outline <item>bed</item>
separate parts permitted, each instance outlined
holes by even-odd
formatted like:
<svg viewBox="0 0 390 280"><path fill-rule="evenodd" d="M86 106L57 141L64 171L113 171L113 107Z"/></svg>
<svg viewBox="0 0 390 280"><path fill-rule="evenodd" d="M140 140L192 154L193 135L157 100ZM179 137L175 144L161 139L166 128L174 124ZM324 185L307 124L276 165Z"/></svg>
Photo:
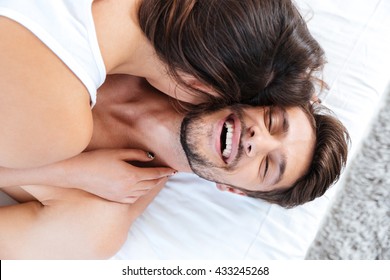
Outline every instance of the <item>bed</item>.
<svg viewBox="0 0 390 280"><path fill-rule="evenodd" d="M304 259L307 251L313 240L338 190L343 187L343 179L348 169L348 165L340 181L323 196L307 204L288 210L259 200L219 191L214 184L191 174L178 174L172 177L155 200L134 224L129 232L127 241L113 259L215 259L280 259ZM381 104L382 98L389 89L390 77L390 0L298 0L296 2L304 16L308 21L309 29L325 50L328 62L324 70L324 78L330 89L322 92L320 98L339 117L349 130L353 143L350 155L350 160L356 154ZM0 192L0 205L16 203Z"/></svg>

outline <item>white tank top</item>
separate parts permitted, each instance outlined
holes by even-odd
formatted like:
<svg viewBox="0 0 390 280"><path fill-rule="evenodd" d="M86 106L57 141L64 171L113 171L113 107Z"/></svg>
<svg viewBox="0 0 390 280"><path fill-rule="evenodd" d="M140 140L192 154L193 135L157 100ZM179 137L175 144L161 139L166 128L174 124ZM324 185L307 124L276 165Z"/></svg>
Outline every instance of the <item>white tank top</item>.
<svg viewBox="0 0 390 280"><path fill-rule="evenodd" d="M89 92L92 106L96 103L96 89L103 83L106 77L106 71L102 56L99 48L92 13L92 4L93 0L0 0L0 16L5 16L19 23L28 29L53 51L83 83Z"/></svg>

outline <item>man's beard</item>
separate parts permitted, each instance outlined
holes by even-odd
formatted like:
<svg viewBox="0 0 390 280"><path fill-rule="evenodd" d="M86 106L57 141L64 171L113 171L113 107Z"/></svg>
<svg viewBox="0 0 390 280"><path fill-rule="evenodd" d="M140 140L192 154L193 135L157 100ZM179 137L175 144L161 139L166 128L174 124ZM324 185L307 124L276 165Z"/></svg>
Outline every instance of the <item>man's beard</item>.
<svg viewBox="0 0 390 280"><path fill-rule="evenodd" d="M202 152L199 146L202 138L211 139L213 132L213 126L205 124L202 118L215 112L221 109L214 106L200 109L199 110L188 113L183 120L181 126L180 141L192 171L199 176L207 180L219 183L224 183L224 175L236 166L243 152L243 148L240 141L237 155L235 161L227 166L219 166L208 159L208 156ZM241 105L235 105L230 107L233 113L239 118L242 127L242 131L245 131L245 126L243 120L242 121L243 110Z"/></svg>

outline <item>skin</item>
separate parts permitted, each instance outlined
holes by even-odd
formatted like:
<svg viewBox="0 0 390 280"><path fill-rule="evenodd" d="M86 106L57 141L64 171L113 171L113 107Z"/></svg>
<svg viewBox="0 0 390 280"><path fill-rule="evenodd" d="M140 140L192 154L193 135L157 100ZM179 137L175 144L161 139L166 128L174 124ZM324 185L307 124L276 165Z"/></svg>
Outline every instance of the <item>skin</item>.
<svg viewBox="0 0 390 280"><path fill-rule="evenodd" d="M86 148L92 136L93 126L89 94L83 84L59 58L34 35L20 24L4 17L0 17L0 62L0 127L7 132L0 135L0 166L10 168L24 168L41 166L75 156ZM97 37L107 74L127 74L146 78L152 84L166 94L184 101L198 103L202 101L186 90L178 86L167 73L165 65L158 59L152 47L138 27L137 12L140 1L118 0L119 1L95 0L92 4L92 11Z"/></svg>
<svg viewBox="0 0 390 280"><path fill-rule="evenodd" d="M188 138L196 145L192 149L204 160L192 164L195 173L209 180L217 182L221 185L236 186L242 189L262 191L267 191L285 188L292 185L297 179L305 173L311 161L314 144L314 133L304 112L298 108L287 108L287 109L263 107L248 107L241 111L232 109L225 109L193 121ZM221 158L220 137L223 120L231 118L233 113L235 132L233 136L233 150L230 158ZM208 139L205 135L212 135ZM208 166L204 162L209 162Z"/></svg>
<svg viewBox="0 0 390 280"><path fill-rule="evenodd" d="M305 173L311 161L315 140L314 131L305 113L297 106L292 108L235 106L193 115L182 125L184 116L173 109L170 101L147 84L144 80L124 75L117 75L109 78L99 93L99 102L94 109L94 121L96 125L92 139L84 154L69 161L61 163L50 170L46 167L32 170L23 183L27 182L34 172L40 172L45 178L52 174L65 177L65 173L59 174L57 170L58 166L70 169L72 165L77 165L80 174L99 174L103 177L110 172L107 182L115 182L115 175L119 175L121 170L129 167L127 163L122 166L117 166L108 172L108 162L138 161L137 165L145 167L168 166L180 172L194 172L200 176L223 185L250 190L266 191L285 188L293 183ZM234 121L233 145L231 155L227 158L222 156L221 139L224 122L229 119ZM154 152L157 157L153 160L137 160L140 156L132 157L123 152L95 152L100 149L126 149L131 148ZM4 187L7 180L11 180L24 172L11 173L0 185ZM182 129L185 141L184 145L187 155L182 149L179 136ZM173 171L169 170L160 173L160 177L172 175ZM43 183L55 185L55 180L50 180ZM132 173L143 172L143 168L130 172ZM116 157L110 158L109 153L116 153ZM95 188L100 184L93 179ZM117 93L114 97L110 94L111 90ZM74 185L78 182L69 182L68 185ZM90 178L81 182L87 184ZM144 91L141 99L139 91ZM34 184L38 180L34 177ZM3 176L8 176L5 171ZM16 180L12 185L17 185ZM77 170L73 173L77 175Z"/></svg>
<svg viewBox="0 0 390 280"><path fill-rule="evenodd" d="M108 201L78 189L67 189L44 186L23 186L24 190L35 197L39 201L32 201L0 208L0 223L2 230L0 234L0 259L108 259L118 251L127 237L128 230L137 217L141 214L162 188L165 182L161 182L161 184L152 189L149 193L138 200L133 204L125 204Z"/></svg>
<svg viewBox="0 0 390 280"><path fill-rule="evenodd" d="M139 216L153 199L167 179L165 176L158 184L143 195L133 204L123 204L108 201L79 189L54 187L45 185L28 185L11 189L20 191L15 197L21 200L25 199L33 201L0 209L0 259L19 258L60 258L64 259L77 258L107 258L113 255L121 246L133 221ZM193 119L193 124L199 131L190 129L189 138L199 137L194 152L207 155L205 159L211 163L215 172L212 179L219 182L219 188L238 193L242 193L230 186L236 185L250 189L265 190L282 187L298 178L308 165L311 158L314 139L312 128L305 114L298 108L288 108L285 113L274 110L271 115L268 108L254 107L243 107L241 113L234 108L225 108ZM92 140L82 158L76 157L60 168L64 169L63 178L86 178L85 182L90 182L92 177L105 177L108 163L123 162L121 154L125 150L98 150L102 148L134 148L156 152L156 159L137 163L141 166L171 166L180 171L191 172L190 165L180 145L179 136L183 115L172 109L172 104L168 99L154 90L142 80L127 76L114 76L109 78L99 93L99 102L94 109L94 120L96 124ZM233 158L223 159L218 145L222 122L233 113L238 115L235 125L241 129L240 144L234 144L243 148L241 153L232 153ZM277 163L283 155L288 158L284 175L278 184L270 185L278 173ZM48 166L34 171L48 177L53 173L59 176L58 169ZM113 168L110 181L120 172L121 168ZM286 117L289 124L289 131L285 132L282 125ZM265 157L271 158L265 175ZM208 166L204 166L200 173L210 170ZM110 91L118 92L113 99ZM143 91L142 99L137 91Z"/></svg>
<svg viewBox="0 0 390 280"><path fill-rule="evenodd" d="M296 181L307 169L311 161L315 140L314 131L305 113L300 109L296 107L284 110L276 108L270 111L269 107L241 107L225 108L193 119L188 134L188 139L196 139L193 151L204 156L200 164L200 169L194 172L210 180L251 190L268 190L285 187ZM100 95L102 106L97 105L94 111L95 123L100 123L96 127L96 132L89 146L89 150L105 147L116 148L125 148L132 147L155 152L157 158L149 164L169 166L179 171L186 172L193 172L179 142L179 135L183 116L171 108L171 103L163 95L159 95L150 88L141 80L137 80L139 90L148 90L149 95L144 94L142 100L130 96L128 90L129 86L134 83L134 79L118 75L111 80L112 84L108 83L108 87L124 87L117 90L118 94L116 100L105 94L105 90L109 91L109 88L102 88ZM219 144L223 121L232 114L241 114L241 121L238 116L235 124L241 128L240 134L236 132L233 146L237 147L242 146L241 156L223 161ZM279 163L286 157L286 168L281 180L276 184L272 184L279 173ZM132 110L126 110L117 104L132 105ZM269 161L267 174L264 178L267 156ZM207 176L202 175L212 167L212 175ZM283 122L287 122L288 130L284 127ZM112 118L107 118L108 111ZM206 162L210 162L212 166L208 166ZM122 88L124 95L119 93ZM132 90L138 90L133 85ZM148 104L147 109L143 104ZM241 108L241 112L236 109Z"/></svg>

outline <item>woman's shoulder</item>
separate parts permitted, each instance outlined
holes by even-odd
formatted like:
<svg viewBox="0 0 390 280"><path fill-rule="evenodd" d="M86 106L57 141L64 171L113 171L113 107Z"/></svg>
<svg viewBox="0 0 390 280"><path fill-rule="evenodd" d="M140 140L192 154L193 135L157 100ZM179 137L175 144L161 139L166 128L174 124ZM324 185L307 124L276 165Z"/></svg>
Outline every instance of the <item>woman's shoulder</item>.
<svg viewBox="0 0 390 280"><path fill-rule="evenodd" d="M90 106L90 98L87 90L83 84L64 63L30 32L12 20L0 17L0 61L2 61L0 68L0 126L8 133L3 133L0 137L0 166L32 166L62 159L81 152L88 143L92 132L92 120Z"/></svg>

